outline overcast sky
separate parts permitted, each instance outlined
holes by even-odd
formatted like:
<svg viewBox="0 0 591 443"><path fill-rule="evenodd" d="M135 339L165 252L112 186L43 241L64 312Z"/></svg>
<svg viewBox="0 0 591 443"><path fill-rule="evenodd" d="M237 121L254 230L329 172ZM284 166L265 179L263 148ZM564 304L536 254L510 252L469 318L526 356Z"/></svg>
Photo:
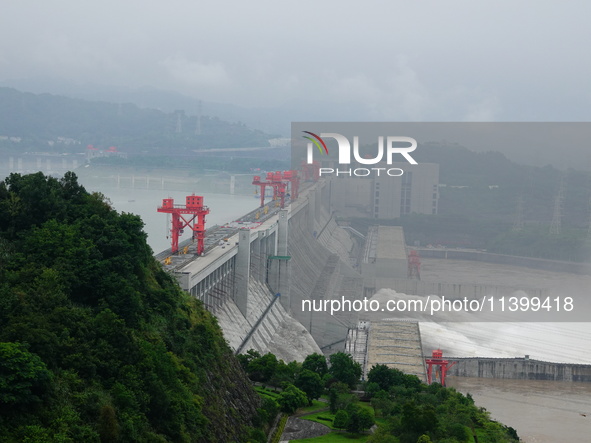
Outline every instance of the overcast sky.
<svg viewBox="0 0 591 443"><path fill-rule="evenodd" d="M591 39L591 7L586 1L492 1L488 2L439 0L421 1L220 1L201 2L193 0L159 1L14 1L4 0L0 17L0 80L45 76L78 82L133 87L147 86L176 91L205 100L251 106L283 106L294 103L322 106L346 106L359 112L358 120L519 121L589 121L591 116L591 58L589 54Z"/></svg>

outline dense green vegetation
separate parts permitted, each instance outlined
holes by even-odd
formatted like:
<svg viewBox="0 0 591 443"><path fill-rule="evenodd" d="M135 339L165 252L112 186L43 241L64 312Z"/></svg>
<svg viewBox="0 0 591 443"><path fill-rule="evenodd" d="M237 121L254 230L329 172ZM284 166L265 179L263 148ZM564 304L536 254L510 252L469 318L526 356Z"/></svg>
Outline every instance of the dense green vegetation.
<svg viewBox="0 0 591 443"><path fill-rule="evenodd" d="M380 389L371 396L371 402L376 414L386 419L386 424L367 441L372 443L385 442L415 443L421 441L444 442L448 443L459 442L472 442L475 435L480 443L492 443L515 442L519 440L515 430L492 421L486 409L476 407L470 395L465 396L452 389L443 387L436 383L429 385L422 384L416 376L405 374L395 369L390 369L383 365L376 365L368 372L368 385L376 384Z"/></svg>
<svg viewBox="0 0 591 443"><path fill-rule="evenodd" d="M87 193L71 172L59 180L38 174L24 176L13 174L0 184L0 439L4 442L91 442L142 441L146 442L265 441L263 432L254 428L265 420L260 400L224 339L214 317L181 290L153 258L138 216L113 211L101 195Z"/></svg>
<svg viewBox="0 0 591 443"><path fill-rule="evenodd" d="M262 355L252 349L238 358L251 378L270 386L281 388L280 393L263 388L256 388L267 403L264 407L276 412L277 408L293 414L299 402L302 418L323 424L334 430L331 434L300 441L321 442L344 441L365 441L373 443L413 443L417 442L460 443L477 441L481 443L513 443L519 440L515 430L492 420L485 409L477 407L470 395L466 396L452 389L436 384L428 385L421 383L417 377L383 365L376 365L371 368L366 382L360 383L361 372L359 365L353 361L350 355L340 352L331 355L328 361L324 356L317 354L309 355L302 364L294 362L287 364L270 353ZM313 373L319 377L323 373L321 389L312 396L317 399L324 393L323 400L328 404L310 400L309 391L297 395L297 387L302 378L308 378L308 373ZM370 435L367 430L375 424L379 425L377 431ZM351 392L359 387L363 389L361 397L359 391ZM303 404L311 405L304 409ZM275 403L275 409L270 408Z"/></svg>

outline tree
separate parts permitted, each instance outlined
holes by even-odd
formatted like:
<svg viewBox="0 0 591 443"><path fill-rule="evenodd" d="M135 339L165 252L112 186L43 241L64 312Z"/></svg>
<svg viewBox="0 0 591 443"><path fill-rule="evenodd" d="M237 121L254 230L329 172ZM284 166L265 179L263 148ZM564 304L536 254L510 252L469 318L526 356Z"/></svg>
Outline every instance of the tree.
<svg viewBox="0 0 591 443"><path fill-rule="evenodd" d="M370 428L375 423L374 418L370 412L370 411L355 404L351 404L347 406L346 411L349 417L346 428L350 432L357 433L365 430Z"/></svg>
<svg viewBox="0 0 591 443"><path fill-rule="evenodd" d="M355 404L351 404L347 407L347 411L349 418L346 428L348 432L357 433L370 428L374 423L374 419L370 412L366 409L359 406Z"/></svg>
<svg viewBox="0 0 591 443"><path fill-rule="evenodd" d="M4 409L8 410L15 407L22 407L34 403L39 402L50 381L51 375L43 361L36 355L26 351L19 343L0 343L0 410Z"/></svg>
<svg viewBox="0 0 591 443"><path fill-rule="evenodd" d="M309 370L318 374L322 378L328 372L328 368L325 356L317 353L314 353L307 356L302 364L302 368Z"/></svg>
<svg viewBox="0 0 591 443"><path fill-rule="evenodd" d="M296 377L300 370L300 365L297 361L293 361L287 364L282 360L280 360L277 365L274 373L269 382L270 385L280 387L287 384L295 384Z"/></svg>
<svg viewBox="0 0 591 443"><path fill-rule="evenodd" d="M353 433L357 433L361 431L359 416L359 414L358 410L353 410L349 415L349 419L347 423L346 430L349 432Z"/></svg>
<svg viewBox="0 0 591 443"><path fill-rule="evenodd" d="M338 410L333 421L333 426L338 429L345 429L349 420L349 416L348 413L344 410Z"/></svg>
<svg viewBox="0 0 591 443"><path fill-rule="evenodd" d="M259 358L255 358L250 361L248 365L247 370L248 375L251 380L265 382L271 379L274 374L276 370L278 365L278 361L275 355L271 353L268 353Z"/></svg>
<svg viewBox="0 0 591 443"><path fill-rule="evenodd" d="M251 361L255 359L261 358L261 354L257 351L253 349L249 349L245 354L241 354L237 356L238 359L241 365L246 372L248 367L248 366Z"/></svg>
<svg viewBox="0 0 591 443"><path fill-rule="evenodd" d="M459 442L463 442L470 441L470 434L467 428L463 425L459 423L450 423L446 428L446 436L454 438Z"/></svg>
<svg viewBox="0 0 591 443"><path fill-rule="evenodd" d="M329 405L331 413L336 413L338 410L347 408L347 406L355 401L357 397L349 392L349 387L345 383L337 382L332 384L329 390Z"/></svg>
<svg viewBox="0 0 591 443"><path fill-rule="evenodd" d="M303 369L298 376L295 382L295 386L305 392L308 399L308 403L311 405L313 400L319 398L322 394L324 390L324 386L319 374L306 369Z"/></svg>
<svg viewBox="0 0 591 443"><path fill-rule="evenodd" d="M290 384L285 388L279 396L277 401L282 411L291 414L301 407L305 406L308 402L308 400L305 393L293 385Z"/></svg>
<svg viewBox="0 0 591 443"><path fill-rule="evenodd" d="M389 413L393 406L394 402L390 398L387 392L382 390L377 392L371 399L371 404L377 416L377 411L381 411L381 415L385 415Z"/></svg>
<svg viewBox="0 0 591 443"><path fill-rule="evenodd" d="M368 429L372 427L373 426L375 422L374 418L369 410L363 408L361 409L360 409L358 413L359 429L363 431Z"/></svg>
<svg viewBox="0 0 591 443"><path fill-rule="evenodd" d="M392 386L401 386L412 389L417 389L421 383L419 379L415 375L406 374L395 368L390 368L385 365L373 365L368 374L368 382L372 383L373 382L378 384L382 390L388 391Z"/></svg>
<svg viewBox="0 0 591 443"><path fill-rule="evenodd" d="M367 440L367 443L400 443L400 440L392 435L390 431L384 426L380 426L373 434L371 434Z"/></svg>
<svg viewBox="0 0 591 443"><path fill-rule="evenodd" d="M354 389L361 376L362 370L361 365L353 360L350 354L347 354L342 352L338 352L329 356L330 364L329 373L337 380L348 385L352 389Z"/></svg>
<svg viewBox="0 0 591 443"><path fill-rule="evenodd" d="M365 392L367 397L373 398L377 392L383 391L378 383L372 382L370 382L365 384Z"/></svg>
<svg viewBox="0 0 591 443"><path fill-rule="evenodd" d="M120 432L114 408L110 405L103 405L100 409L99 415L98 426L98 430L102 441L117 441Z"/></svg>
<svg viewBox="0 0 591 443"><path fill-rule="evenodd" d="M413 402L408 402L403 405L401 421L401 425L404 431L414 433L421 433L432 432L437 428L438 422L437 416L432 406L418 406Z"/></svg>
<svg viewBox="0 0 591 443"><path fill-rule="evenodd" d="M278 403L274 400L270 398L262 398L262 407L258 409L258 426L265 424L271 425L274 421L276 417L279 412L279 407Z"/></svg>
<svg viewBox="0 0 591 443"><path fill-rule="evenodd" d="M393 370L382 364L378 364L373 366L368 373L368 383L378 383L380 390L388 391L390 387L394 385L396 381L396 375Z"/></svg>

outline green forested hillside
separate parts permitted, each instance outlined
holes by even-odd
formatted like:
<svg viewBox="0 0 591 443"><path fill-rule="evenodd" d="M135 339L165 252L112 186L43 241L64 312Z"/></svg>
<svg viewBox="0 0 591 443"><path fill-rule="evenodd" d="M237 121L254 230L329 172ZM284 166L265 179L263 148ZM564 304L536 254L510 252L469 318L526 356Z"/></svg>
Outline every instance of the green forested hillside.
<svg viewBox="0 0 591 443"><path fill-rule="evenodd" d="M115 213L101 195L87 193L71 172L59 180L39 174L24 176L13 174L0 185L0 441L56 442L131 441L164 442L247 441L260 402L226 343L214 318L181 290L152 257L139 216Z"/></svg>

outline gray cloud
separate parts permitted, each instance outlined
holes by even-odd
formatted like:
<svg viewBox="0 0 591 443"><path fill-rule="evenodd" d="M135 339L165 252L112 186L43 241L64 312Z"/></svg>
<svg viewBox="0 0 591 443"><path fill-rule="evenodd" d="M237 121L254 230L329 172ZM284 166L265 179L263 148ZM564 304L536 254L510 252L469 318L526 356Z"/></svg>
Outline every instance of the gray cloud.
<svg viewBox="0 0 591 443"><path fill-rule="evenodd" d="M349 103L355 105L361 119L456 120L589 120L591 111L588 81L591 73L591 59L585 55L591 34L587 21L591 8L586 2L522 1L500 1L492 3L457 1L391 2L315 1L282 2L261 1L195 2L187 0L169 1L84 2L63 0L54 2L7 2L0 18L0 80L46 75L75 81L131 87L145 86L172 90L207 100L236 103L245 106L280 106L295 102Z"/></svg>

